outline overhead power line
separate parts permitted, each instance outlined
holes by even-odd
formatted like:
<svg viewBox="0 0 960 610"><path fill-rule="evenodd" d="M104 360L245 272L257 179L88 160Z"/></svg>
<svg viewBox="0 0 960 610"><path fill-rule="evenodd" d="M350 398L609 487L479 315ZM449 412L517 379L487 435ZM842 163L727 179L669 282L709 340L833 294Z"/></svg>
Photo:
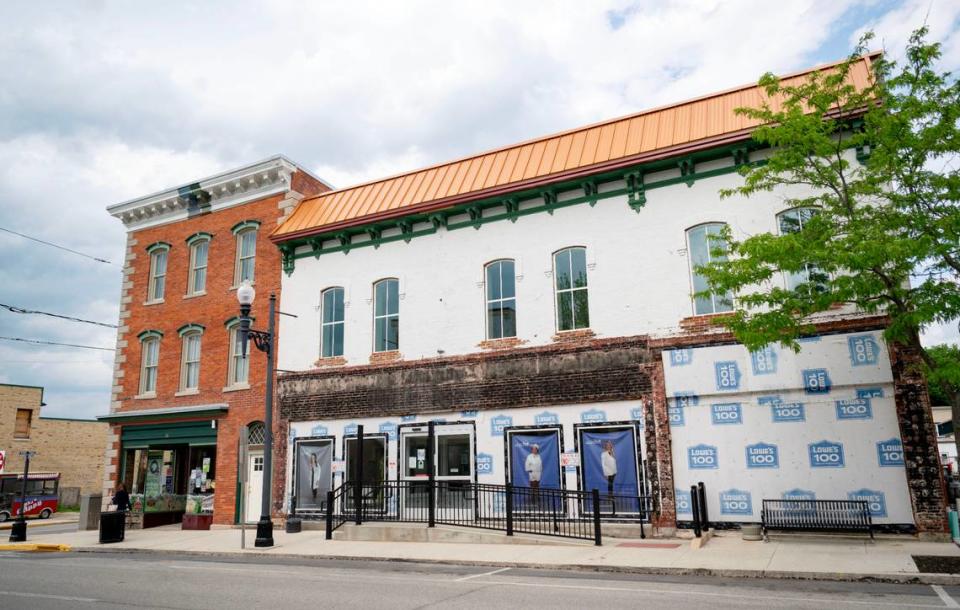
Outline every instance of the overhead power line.
<svg viewBox="0 0 960 610"><path fill-rule="evenodd" d="M111 265L115 265L113 262L81 252L56 244L27 235L2 227L0 227L0 231L2 231L16 235L26 239L30 240L78 255L95 261Z"/></svg>
<svg viewBox="0 0 960 610"><path fill-rule="evenodd" d="M55 342L41 340L12 337L0 336L0 340L4 340L18 342L47 345L72 347L105 351L116 351L115 348L108 348L75 344Z"/></svg>
<svg viewBox="0 0 960 610"><path fill-rule="evenodd" d="M113 324L98 322L69 316L47 312L36 310L31 310L1 303L0 302L0 307L8 310L13 313L24 314L38 314L66 320L85 323L110 328L117 328L117 325Z"/></svg>

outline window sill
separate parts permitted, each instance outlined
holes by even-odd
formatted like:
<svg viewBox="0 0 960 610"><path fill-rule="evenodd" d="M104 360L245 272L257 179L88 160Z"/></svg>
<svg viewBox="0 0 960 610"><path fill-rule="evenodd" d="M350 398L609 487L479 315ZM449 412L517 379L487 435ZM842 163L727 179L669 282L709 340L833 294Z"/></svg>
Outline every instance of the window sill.
<svg viewBox="0 0 960 610"><path fill-rule="evenodd" d="M321 368L341 366L345 366L347 362L346 358L342 356L335 356L333 357L321 357L313 363L313 366L317 368Z"/></svg>
<svg viewBox="0 0 960 610"><path fill-rule="evenodd" d="M162 304L165 302L163 298L158 300L148 300L144 302L143 301L143 306L149 306Z"/></svg>
<svg viewBox="0 0 960 610"><path fill-rule="evenodd" d="M204 296L207 294L205 290L200 292L192 293L193 294L188 294L183 296L183 299L189 299Z"/></svg>
<svg viewBox="0 0 960 610"><path fill-rule="evenodd" d="M157 395L156 396L156 392L148 392L150 393L146 393L135 395L133 398L136 400L151 399L155 399Z"/></svg>
<svg viewBox="0 0 960 610"><path fill-rule="evenodd" d="M552 338L553 341L558 343L571 342L576 342L591 339L597 335L591 328L583 328L574 330L558 331Z"/></svg>
<svg viewBox="0 0 960 610"><path fill-rule="evenodd" d="M247 383L243 384L238 384L230 386L227 386L222 389L222 392L234 392L238 391L249 390L251 386Z"/></svg>
<svg viewBox="0 0 960 610"><path fill-rule="evenodd" d="M492 339L488 339L483 341L477 345L480 349L489 350L500 350L514 348L526 343L528 342L517 337L504 337L506 338Z"/></svg>
<svg viewBox="0 0 960 610"><path fill-rule="evenodd" d="M14 437L14 442L28 442L31 440L30 437Z"/></svg>
<svg viewBox="0 0 960 610"><path fill-rule="evenodd" d="M375 352L370 355L370 364L380 364L398 361L402 359L401 353L397 350L389 350L391 351Z"/></svg>
<svg viewBox="0 0 960 610"><path fill-rule="evenodd" d="M179 391L174 394L175 398L176 397L196 395L199 394L199 389L188 389L186 390Z"/></svg>
<svg viewBox="0 0 960 610"><path fill-rule="evenodd" d="M680 320L679 325L682 331L704 331L722 326L719 321L725 317L732 315L733 312L720 312L722 313L703 314L687 317Z"/></svg>

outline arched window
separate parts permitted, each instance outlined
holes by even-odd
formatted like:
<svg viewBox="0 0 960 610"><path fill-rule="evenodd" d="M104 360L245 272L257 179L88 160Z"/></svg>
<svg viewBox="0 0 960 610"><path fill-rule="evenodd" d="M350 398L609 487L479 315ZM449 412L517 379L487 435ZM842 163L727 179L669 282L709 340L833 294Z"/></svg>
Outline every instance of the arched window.
<svg viewBox="0 0 960 610"><path fill-rule="evenodd" d="M234 226L232 230L236 237L237 247L234 282L234 286L240 286L245 280L254 283L255 275L256 243L260 221L244 221Z"/></svg>
<svg viewBox="0 0 960 610"><path fill-rule="evenodd" d="M226 327L228 332L229 350L227 387L235 389L247 386L248 382L249 360L249 347L247 355L242 355L242 348L239 330L239 321L236 317L226 321Z"/></svg>
<svg viewBox="0 0 960 610"><path fill-rule="evenodd" d="M211 235L207 233L198 233L187 239L187 244L190 249L190 256L187 287L187 296L200 295L205 293L207 272L209 246Z"/></svg>
<svg viewBox="0 0 960 610"><path fill-rule="evenodd" d="M732 295L728 293L720 295L713 293L704 294L709 288L706 278L697 269L714 261L726 260L726 254L717 251L721 245L717 239L725 225L724 223L706 223L687 230L687 237L694 310L694 315L702 315L732 311Z"/></svg>
<svg viewBox="0 0 960 610"><path fill-rule="evenodd" d="M248 435L248 445L263 445L265 438L265 424L261 421L250 422L247 427Z"/></svg>
<svg viewBox="0 0 960 610"><path fill-rule="evenodd" d="M814 265L804 263L801 269L794 271L784 271L785 285L788 290L795 290L802 285L810 283L815 290L822 291L827 278L826 274ZM800 232L817 212L817 208L796 208L777 214L778 225L781 235L785 235Z"/></svg>
<svg viewBox="0 0 960 610"><path fill-rule="evenodd" d="M399 282L395 277L378 281L374 285L374 351L379 352L399 350Z"/></svg>
<svg viewBox="0 0 960 610"><path fill-rule="evenodd" d="M558 251L554 255L554 270L556 301L557 331L565 331L589 328L590 324L589 318L586 251L585 247L573 247Z"/></svg>
<svg viewBox="0 0 960 610"><path fill-rule="evenodd" d="M158 242L148 246L147 251L150 256L150 266L148 284L147 302L159 302L164 300L165 292L165 279L167 267L167 263L170 244L162 242Z"/></svg>
<svg viewBox="0 0 960 610"><path fill-rule="evenodd" d="M489 263L485 268L486 333L486 339L496 339L516 337L516 317L515 264L512 259L504 259Z"/></svg>
<svg viewBox="0 0 960 610"><path fill-rule="evenodd" d="M334 287L324 290L321 294L321 357L326 358L342 356L344 352L344 289L340 287Z"/></svg>
<svg viewBox="0 0 960 610"><path fill-rule="evenodd" d="M199 390L199 383L201 348L201 340L204 328L200 325L190 324L179 329L182 343L181 358L180 392Z"/></svg>
<svg viewBox="0 0 960 610"><path fill-rule="evenodd" d="M162 333L158 331L144 331L138 336L141 344L141 367L140 374L139 395L144 397L151 396L155 396L157 385L159 354L160 341L162 337Z"/></svg>

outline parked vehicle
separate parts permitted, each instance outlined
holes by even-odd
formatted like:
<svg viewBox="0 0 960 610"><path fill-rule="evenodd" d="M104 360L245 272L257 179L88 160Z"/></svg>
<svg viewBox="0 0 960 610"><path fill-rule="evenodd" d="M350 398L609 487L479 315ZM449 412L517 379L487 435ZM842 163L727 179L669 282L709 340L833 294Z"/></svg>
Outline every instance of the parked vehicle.
<svg viewBox="0 0 960 610"><path fill-rule="evenodd" d="M28 475L24 513L26 517L37 517L43 519L48 518L58 510L60 473L32 473ZM0 474L0 522L19 516L21 501L21 493L23 481L23 474Z"/></svg>

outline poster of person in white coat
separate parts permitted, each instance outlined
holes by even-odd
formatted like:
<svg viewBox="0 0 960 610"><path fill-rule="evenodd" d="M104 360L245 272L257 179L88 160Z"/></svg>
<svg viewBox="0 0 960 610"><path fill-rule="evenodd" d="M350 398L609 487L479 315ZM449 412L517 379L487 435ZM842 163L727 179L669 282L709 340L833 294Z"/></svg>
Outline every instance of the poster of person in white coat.
<svg viewBox="0 0 960 610"><path fill-rule="evenodd" d="M530 487L533 488L533 498L535 502L539 499L539 489L543 468L542 459L539 453L539 445L535 444L531 447L531 452L527 457L525 461L525 470L527 473Z"/></svg>

